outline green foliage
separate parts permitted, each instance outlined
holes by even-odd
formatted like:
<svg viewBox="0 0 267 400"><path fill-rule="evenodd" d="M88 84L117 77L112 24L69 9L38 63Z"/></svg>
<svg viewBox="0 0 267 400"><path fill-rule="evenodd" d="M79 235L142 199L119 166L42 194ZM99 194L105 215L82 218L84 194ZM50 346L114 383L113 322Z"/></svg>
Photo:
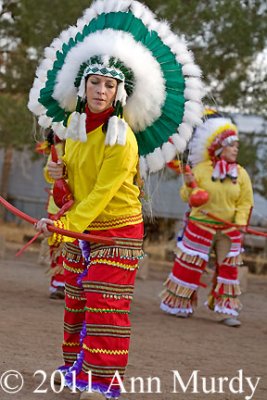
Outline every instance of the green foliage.
<svg viewBox="0 0 267 400"><path fill-rule="evenodd" d="M63 29L76 22L77 18L82 15L83 10L90 5L90 1L86 0L81 0L77 1L67 0L62 1L58 0L52 1L44 0L40 1L32 0L3 0L0 10L0 35L3 39L0 44L0 146L6 147L11 144L18 148L27 143L34 143L32 134L33 124L33 118L31 113L27 110L28 95L34 79L35 70L42 56L44 48L50 44L54 37L58 35Z"/></svg>
<svg viewBox="0 0 267 400"><path fill-rule="evenodd" d="M4 94L0 96L0 147L7 147L11 144L18 149L22 149L26 145L33 145L33 138L31 134L33 123L33 119L32 115L28 112L26 104L26 98L22 96L20 97L16 97L9 94Z"/></svg>
<svg viewBox="0 0 267 400"><path fill-rule="evenodd" d="M216 102L217 106L234 106L239 112L256 113L267 115L267 99L266 95L267 85L267 65L254 65L257 57L267 45L267 5L265 0L208 0L204 1L192 0L185 1L181 0L171 0L164 2L156 0L146 0L146 4L159 11L160 15L166 17L177 32L184 35L194 53L197 63L202 67L204 79L211 88L207 101L212 104Z"/></svg>

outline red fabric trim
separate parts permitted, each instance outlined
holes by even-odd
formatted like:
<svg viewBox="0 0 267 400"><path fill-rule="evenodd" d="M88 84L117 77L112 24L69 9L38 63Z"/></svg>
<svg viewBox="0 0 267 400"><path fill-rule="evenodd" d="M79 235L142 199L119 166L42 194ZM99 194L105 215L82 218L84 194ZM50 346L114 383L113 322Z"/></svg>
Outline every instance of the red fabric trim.
<svg viewBox="0 0 267 400"><path fill-rule="evenodd" d="M88 133L92 131L98 127L106 122L113 112L114 110L113 106L109 108L103 112L99 113L94 113L90 111L87 104L86 104L85 108L86 118L86 132Z"/></svg>

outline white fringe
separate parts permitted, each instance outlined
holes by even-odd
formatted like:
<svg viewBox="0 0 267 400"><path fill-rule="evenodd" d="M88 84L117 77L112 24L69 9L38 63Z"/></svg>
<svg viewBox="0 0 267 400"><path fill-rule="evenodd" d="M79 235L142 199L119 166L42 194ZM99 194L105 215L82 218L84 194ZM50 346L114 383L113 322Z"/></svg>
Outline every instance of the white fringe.
<svg viewBox="0 0 267 400"><path fill-rule="evenodd" d="M171 273L169 275L169 279L176 284L193 290L197 290L199 286L200 285L192 284L191 282L191 284L187 282L184 282L184 281L177 278Z"/></svg>
<svg viewBox="0 0 267 400"><path fill-rule="evenodd" d="M209 260L209 256L206 254L202 253L189 249L183 245L183 244L180 240L177 244L177 246L182 252L187 254L191 256L200 256L198 257L204 260L207 261Z"/></svg>
<svg viewBox="0 0 267 400"><path fill-rule="evenodd" d="M240 283L240 281L238 280L232 280L223 278L218 276L217 279L218 283L233 285L239 285Z"/></svg>
<svg viewBox="0 0 267 400"><path fill-rule="evenodd" d="M161 310L170 314L175 315L180 313L184 313L188 315L189 314L193 314L193 310L192 307L186 308L172 308L162 302L161 301L160 308Z"/></svg>
<svg viewBox="0 0 267 400"><path fill-rule="evenodd" d="M224 307L221 307L217 305L215 305L214 311L221 314L231 315L236 317L240 314L235 310Z"/></svg>

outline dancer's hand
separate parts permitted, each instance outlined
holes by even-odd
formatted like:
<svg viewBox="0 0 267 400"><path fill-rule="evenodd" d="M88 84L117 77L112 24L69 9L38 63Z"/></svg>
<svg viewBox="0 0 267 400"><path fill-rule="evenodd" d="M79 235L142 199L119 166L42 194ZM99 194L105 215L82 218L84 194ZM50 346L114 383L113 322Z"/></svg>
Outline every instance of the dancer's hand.
<svg viewBox="0 0 267 400"><path fill-rule="evenodd" d="M50 160L47 164L47 170L51 178L55 180L63 178L64 170L64 165L62 161L54 162Z"/></svg>
<svg viewBox="0 0 267 400"><path fill-rule="evenodd" d="M185 184L189 187L191 187L192 183L195 182L195 178L192 172L185 172L184 174L184 178Z"/></svg>
<svg viewBox="0 0 267 400"><path fill-rule="evenodd" d="M53 233L48 230L48 225L54 225L54 221L50 219L46 218L41 218L35 225L35 229L38 231L43 233L45 237L48 237L52 235Z"/></svg>

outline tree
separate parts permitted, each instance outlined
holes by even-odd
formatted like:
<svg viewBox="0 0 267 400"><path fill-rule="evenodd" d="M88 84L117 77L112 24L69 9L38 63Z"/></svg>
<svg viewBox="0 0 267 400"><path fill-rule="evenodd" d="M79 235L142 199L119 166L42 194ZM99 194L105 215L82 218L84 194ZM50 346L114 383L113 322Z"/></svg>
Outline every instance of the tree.
<svg viewBox="0 0 267 400"><path fill-rule="evenodd" d="M267 56L263 59L262 51L266 48L267 40L267 4L265 0L207 0L203 2L196 0L185 1L181 0L170 0L163 3L157 0L146 0L147 4L152 7L158 9L158 13L169 20L176 31L184 35L189 42L198 63L202 69L204 78L210 88L207 98L207 102L220 106L235 107L237 111L244 113L257 113L267 116L267 99L266 95L267 85Z"/></svg>
<svg viewBox="0 0 267 400"><path fill-rule="evenodd" d="M61 1L55 1L51 7L51 1L45 0L38 2L31 0L4 0L0 4L0 33L1 37L0 48L0 147L4 148L4 159L0 184L0 194L5 197L7 195L9 174L12 162L14 148L21 149L28 145L33 146L34 119L27 108L28 94L33 81L36 68L44 49L60 31L76 20L84 8L88 7L88 1L82 0L77 4L69 0L64 0L64 10Z"/></svg>

